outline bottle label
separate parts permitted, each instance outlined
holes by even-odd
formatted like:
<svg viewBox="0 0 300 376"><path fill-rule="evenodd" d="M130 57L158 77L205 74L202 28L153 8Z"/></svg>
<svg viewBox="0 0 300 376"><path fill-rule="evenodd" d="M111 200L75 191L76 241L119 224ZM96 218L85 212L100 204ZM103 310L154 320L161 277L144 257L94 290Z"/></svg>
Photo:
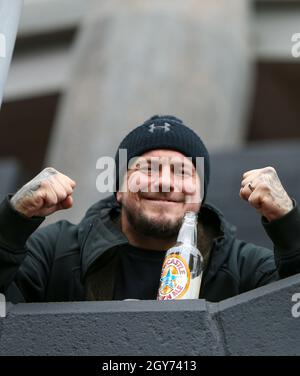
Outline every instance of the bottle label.
<svg viewBox="0 0 300 376"><path fill-rule="evenodd" d="M162 272L160 282L160 286L158 294L158 300L165 300L180 299L185 293L188 289L190 285L190 271L185 259L179 255L175 254L170 254L165 260L162 268Z"/></svg>

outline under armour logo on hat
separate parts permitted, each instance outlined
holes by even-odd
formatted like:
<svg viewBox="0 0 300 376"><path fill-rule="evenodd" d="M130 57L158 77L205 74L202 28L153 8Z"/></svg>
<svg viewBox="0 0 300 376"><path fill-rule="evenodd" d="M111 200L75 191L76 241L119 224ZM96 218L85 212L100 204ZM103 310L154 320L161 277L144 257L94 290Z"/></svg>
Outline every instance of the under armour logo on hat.
<svg viewBox="0 0 300 376"><path fill-rule="evenodd" d="M169 131L170 131L170 129L171 125L169 123L165 122L164 125L155 125L154 123L150 125L149 126L149 132L153 133L155 130L159 129L163 129L165 133Z"/></svg>

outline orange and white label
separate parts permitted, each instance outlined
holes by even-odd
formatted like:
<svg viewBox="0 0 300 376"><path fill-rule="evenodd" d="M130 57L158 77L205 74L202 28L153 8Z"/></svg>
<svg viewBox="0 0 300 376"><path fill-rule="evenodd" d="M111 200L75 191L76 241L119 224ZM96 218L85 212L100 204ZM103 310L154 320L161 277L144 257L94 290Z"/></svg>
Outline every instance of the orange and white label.
<svg viewBox="0 0 300 376"><path fill-rule="evenodd" d="M175 254L170 254L165 260L162 269L162 273L160 281L160 286L158 294L158 300L165 300L180 299L185 293L188 289L190 285L190 271L185 259L179 255Z"/></svg>

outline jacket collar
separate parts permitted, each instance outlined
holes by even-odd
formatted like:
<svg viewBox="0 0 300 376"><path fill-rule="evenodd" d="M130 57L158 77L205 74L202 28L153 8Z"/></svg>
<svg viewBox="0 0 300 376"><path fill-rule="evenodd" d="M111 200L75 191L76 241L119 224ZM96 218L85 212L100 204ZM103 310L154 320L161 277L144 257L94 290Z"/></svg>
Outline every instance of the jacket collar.
<svg viewBox="0 0 300 376"><path fill-rule="evenodd" d="M78 226L78 240L80 245L81 271L81 280L84 281L88 271L93 268L96 262L101 258L105 263L105 259L113 256L117 251L118 247L128 244L128 240L115 223L113 219L119 217L121 210L120 205L116 200L114 194L103 200L98 201L88 209L85 216ZM204 224L204 228L210 228L216 233L212 242L211 255L209 262L209 266L204 274L206 284L216 273L228 256L235 233L236 228L226 221L222 213L211 204L205 203L201 208L199 215Z"/></svg>
<svg viewBox="0 0 300 376"><path fill-rule="evenodd" d="M99 201L89 208L84 218L79 224L78 235L78 239L80 246L81 270L81 280L84 281L88 270L92 267L99 258L112 256L119 245L128 244L128 240L112 220L112 217L118 215L120 212L120 207L114 196L111 196L107 198Z"/></svg>
<svg viewBox="0 0 300 376"><path fill-rule="evenodd" d="M232 248L232 244L236 238L236 227L227 221L221 211L211 204L206 203L200 211L202 213L203 219L210 216L215 218L214 224L211 224L215 230L219 231L218 235L214 237L211 247L211 255L207 267L204 271L203 278L203 287L211 281L216 274L220 268L226 261Z"/></svg>

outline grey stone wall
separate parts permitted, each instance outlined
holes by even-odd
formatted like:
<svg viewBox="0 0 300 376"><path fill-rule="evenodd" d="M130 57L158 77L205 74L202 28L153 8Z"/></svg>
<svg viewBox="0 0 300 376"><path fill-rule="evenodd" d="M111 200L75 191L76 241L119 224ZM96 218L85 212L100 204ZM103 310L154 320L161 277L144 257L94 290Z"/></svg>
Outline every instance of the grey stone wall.
<svg viewBox="0 0 300 376"><path fill-rule="evenodd" d="M203 300L175 301L164 302L152 301L73 302L69 303L36 303L12 305L8 304L6 318L0 318L0 355L133 355L183 355L300 355L300 319L292 316L292 307L297 303L292 301L292 296L300 291L300 274L217 303L210 303Z"/></svg>
<svg viewBox="0 0 300 376"><path fill-rule="evenodd" d="M84 20L74 50L72 60L70 85L62 102L50 145L46 164L54 167L77 181L72 210L51 216L47 221L52 222L62 218L78 222L89 205L106 195L96 190L96 179L99 173L95 166L99 157L114 156L117 147L123 137L132 129L154 114L172 114L181 118L201 136L211 150L226 147L241 145L245 137L246 118L251 80L251 54L248 40L249 0L213 0L209 1L183 0L93 0Z"/></svg>
<svg viewBox="0 0 300 376"><path fill-rule="evenodd" d="M0 3L0 108L2 101L4 88L13 52L18 27L22 8L23 4L23 0L2 0Z"/></svg>

